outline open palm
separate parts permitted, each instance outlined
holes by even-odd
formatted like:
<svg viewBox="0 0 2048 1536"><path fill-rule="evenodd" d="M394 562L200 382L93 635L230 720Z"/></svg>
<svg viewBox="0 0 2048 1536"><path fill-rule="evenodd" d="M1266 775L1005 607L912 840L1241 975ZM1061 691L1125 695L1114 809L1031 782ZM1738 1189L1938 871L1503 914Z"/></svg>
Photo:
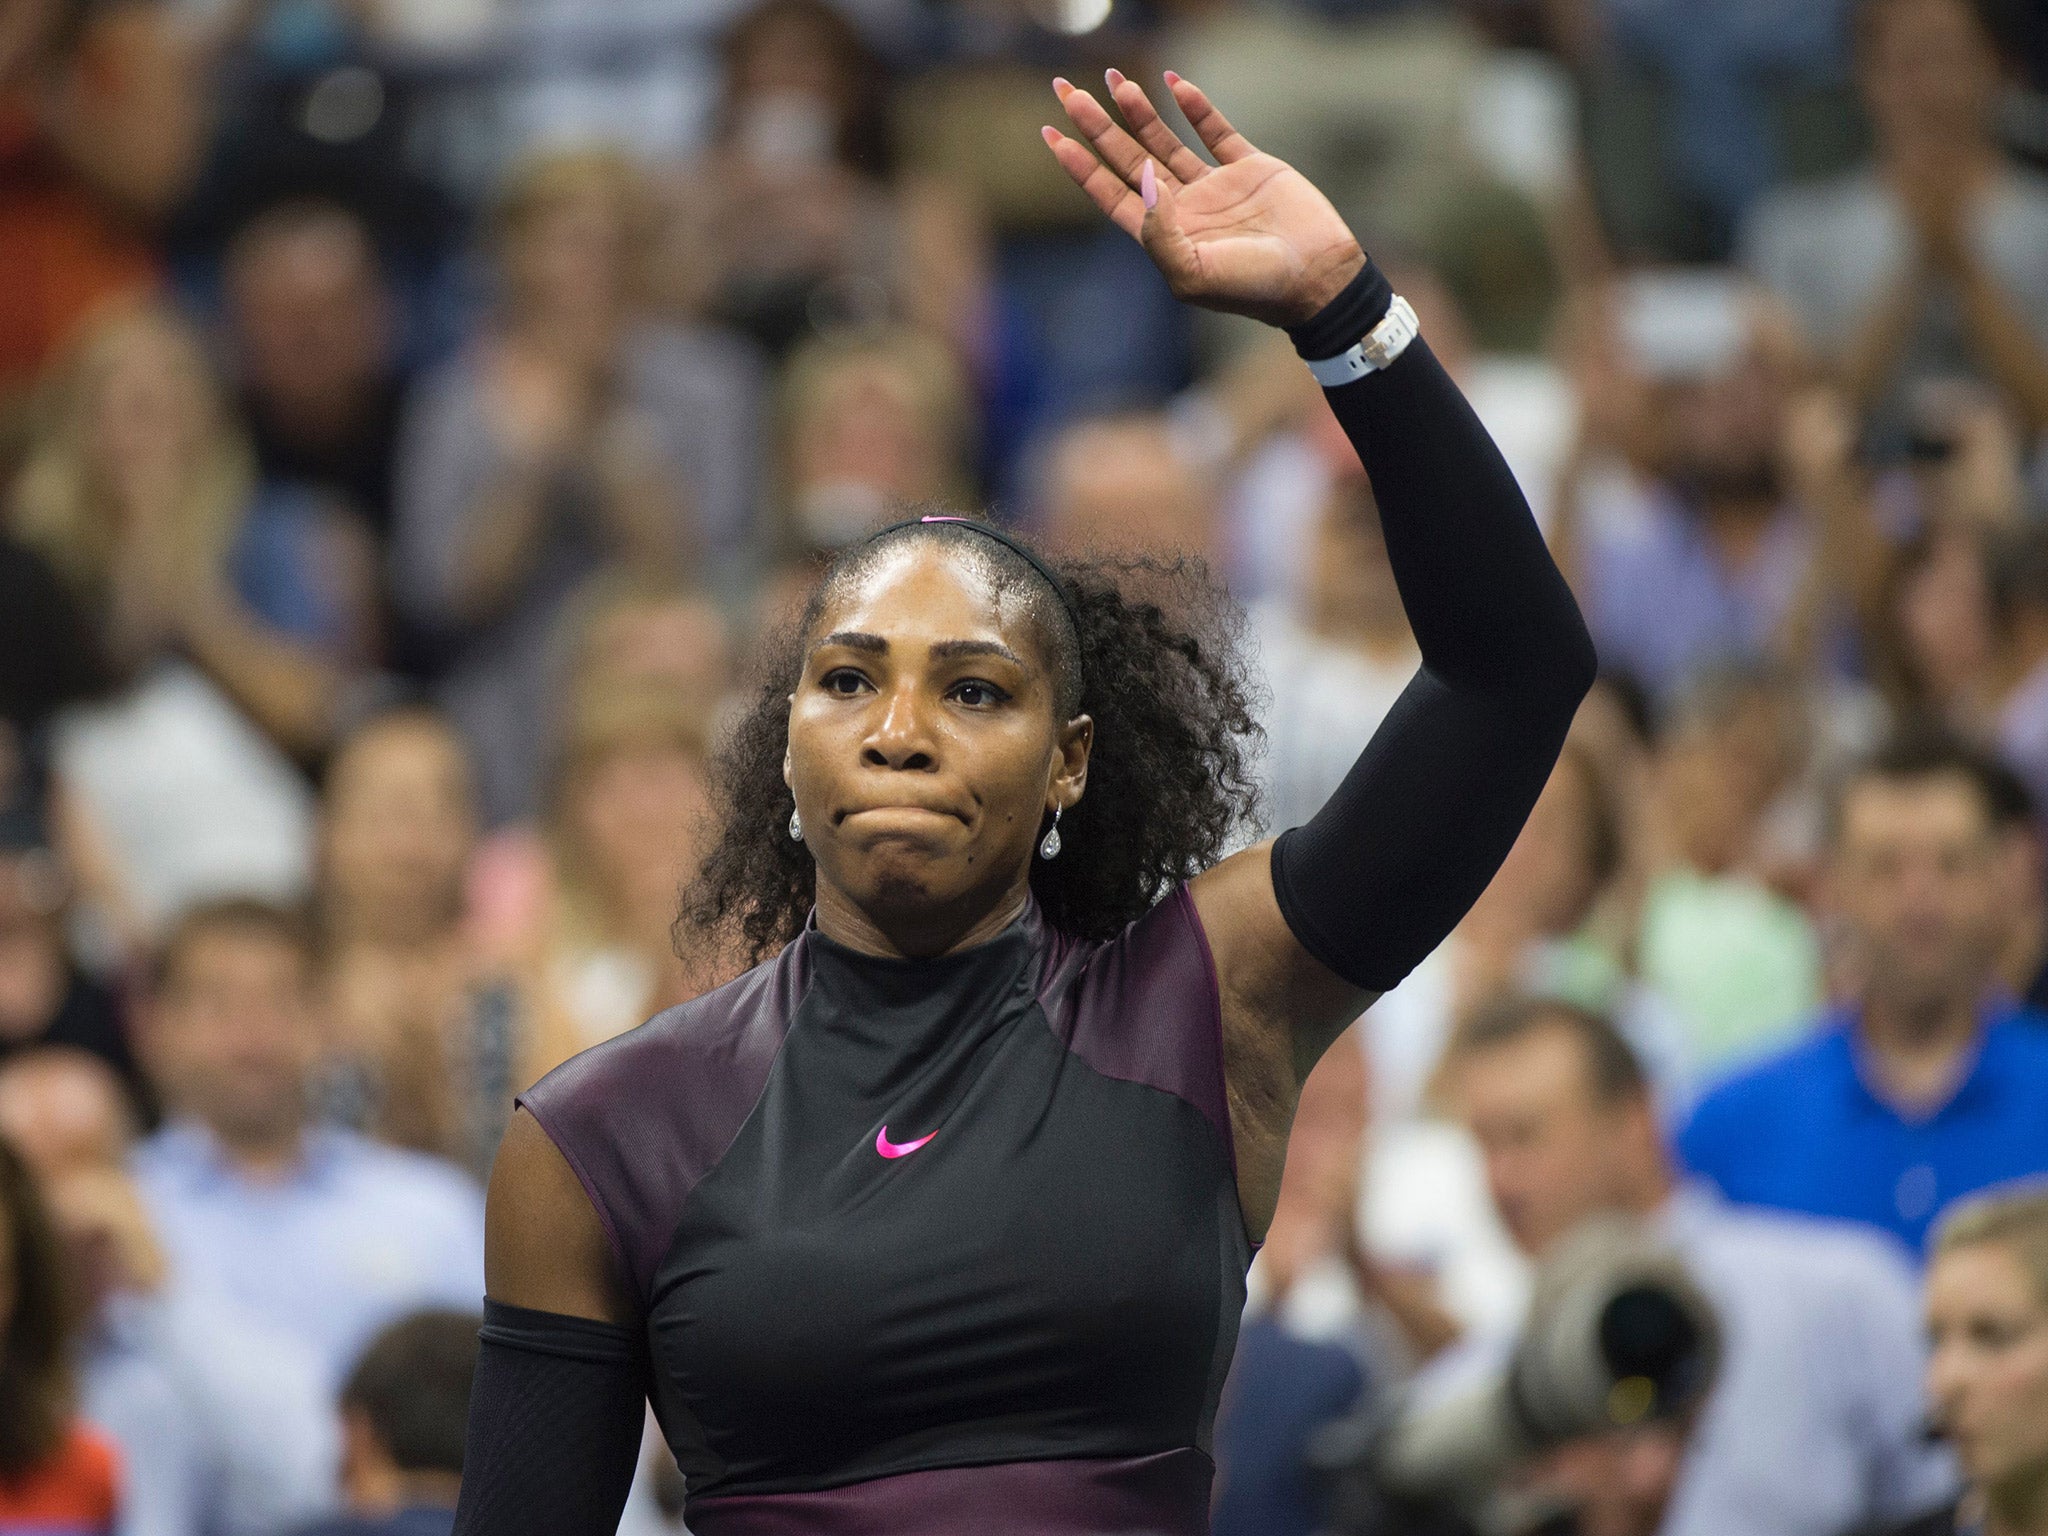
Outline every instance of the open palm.
<svg viewBox="0 0 2048 1536"><path fill-rule="evenodd" d="M1167 72L1166 86L1218 164L1212 166L1181 140L1158 115L1142 87L1113 70L1105 77L1126 129L1088 92L1055 80L1055 92L1085 144L1048 126L1043 137L1062 166L1111 220L1142 243L1180 299L1284 326L1308 319L1341 291L1364 262L1358 241L1324 195L1292 166L1251 146L1193 83Z"/></svg>

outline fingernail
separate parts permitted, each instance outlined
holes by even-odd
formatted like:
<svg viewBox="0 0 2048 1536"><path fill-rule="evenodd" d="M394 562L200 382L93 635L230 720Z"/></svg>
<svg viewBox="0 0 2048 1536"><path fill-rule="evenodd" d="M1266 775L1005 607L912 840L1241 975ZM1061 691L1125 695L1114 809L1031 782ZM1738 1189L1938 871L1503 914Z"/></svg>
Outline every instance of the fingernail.
<svg viewBox="0 0 2048 1536"><path fill-rule="evenodd" d="M1148 210L1155 208L1158 200L1158 187L1153 162L1148 159L1144 164L1141 176L1140 194L1144 207Z"/></svg>
<svg viewBox="0 0 2048 1536"><path fill-rule="evenodd" d="M1124 76L1116 69L1112 67L1105 70L1105 81L1112 90L1124 81Z"/></svg>
<svg viewBox="0 0 2048 1536"><path fill-rule="evenodd" d="M1049 125L1041 127L1041 134L1044 141L1050 146L1056 144L1060 136L1057 130Z"/></svg>
<svg viewBox="0 0 2048 1536"><path fill-rule="evenodd" d="M1074 89L1071 83L1062 77L1054 77L1053 84L1056 94L1063 96Z"/></svg>
<svg viewBox="0 0 2048 1536"><path fill-rule="evenodd" d="M1169 86L1180 82L1183 78L1175 72L1167 69L1164 73L1164 79Z"/></svg>

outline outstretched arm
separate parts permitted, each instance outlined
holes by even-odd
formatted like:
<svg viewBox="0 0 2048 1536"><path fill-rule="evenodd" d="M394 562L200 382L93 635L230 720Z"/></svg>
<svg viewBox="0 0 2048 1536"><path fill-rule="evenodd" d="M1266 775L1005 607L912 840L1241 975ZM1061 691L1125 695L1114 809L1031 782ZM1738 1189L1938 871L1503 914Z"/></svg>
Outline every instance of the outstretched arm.
<svg viewBox="0 0 2048 1536"><path fill-rule="evenodd" d="M1225 1006L1226 1058L1245 1209L1255 1232L1264 1225L1300 1081L1344 1026L1442 940L1494 876L1542 789L1596 665L1589 635L1504 459L1425 342L1417 339L1386 369L1326 390L1326 399L1360 456L1378 503L1393 571L1424 661L1419 672L1330 801L1307 825L1223 862L1191 885L1215 958ZM1212 168L1173 136L1135 84L1113 75L1110 89L1129 131L1084 91L1060 90L1070 118L1094 147L1046 129L1052 152L1109 217L1141 241L1182 299L1283 325L1307 359L1333 358L1361 339L1386 315L1393 293L1329 203L1297 171L1253 148L1191 83L1168 75L1169 90L1219 164Z"/></svg>

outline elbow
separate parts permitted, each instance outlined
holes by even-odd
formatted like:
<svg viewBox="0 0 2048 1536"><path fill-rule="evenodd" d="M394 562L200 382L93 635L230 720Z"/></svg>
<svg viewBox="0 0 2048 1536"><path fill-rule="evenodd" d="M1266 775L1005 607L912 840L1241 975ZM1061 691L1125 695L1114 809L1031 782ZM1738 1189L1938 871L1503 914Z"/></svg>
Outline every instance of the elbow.
<svg viewBox="0 0 2048 1536"><path fill-rule="evenodd" d="M1559 643L1561 692L1571 711L1575 713L1597 680L1599 668L1597 649L1582 615L1575 602L1571 606L1570 618Z"/></svg>

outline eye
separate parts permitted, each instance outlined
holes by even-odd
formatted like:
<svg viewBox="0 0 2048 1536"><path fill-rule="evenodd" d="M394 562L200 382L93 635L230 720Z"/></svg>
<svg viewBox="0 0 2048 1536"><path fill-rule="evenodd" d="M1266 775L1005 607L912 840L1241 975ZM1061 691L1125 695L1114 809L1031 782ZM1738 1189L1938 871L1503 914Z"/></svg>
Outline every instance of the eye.
<svg viewBox="0 0 2048 1536"><path fill-rule="evenodd" d="M843 697L850 697L870 686L868 679L857 669L850 667L839 667L830 671L820 679L820 686L827 692Z"/></svg>
<svg viewBox="0 0 2048 1536"><path fill-rule="evenodd" d="M981 679L965 679L955 684L949 691L949 696L971 708L985 708L1008 701L1010 695L993 684Z"/></svg>

